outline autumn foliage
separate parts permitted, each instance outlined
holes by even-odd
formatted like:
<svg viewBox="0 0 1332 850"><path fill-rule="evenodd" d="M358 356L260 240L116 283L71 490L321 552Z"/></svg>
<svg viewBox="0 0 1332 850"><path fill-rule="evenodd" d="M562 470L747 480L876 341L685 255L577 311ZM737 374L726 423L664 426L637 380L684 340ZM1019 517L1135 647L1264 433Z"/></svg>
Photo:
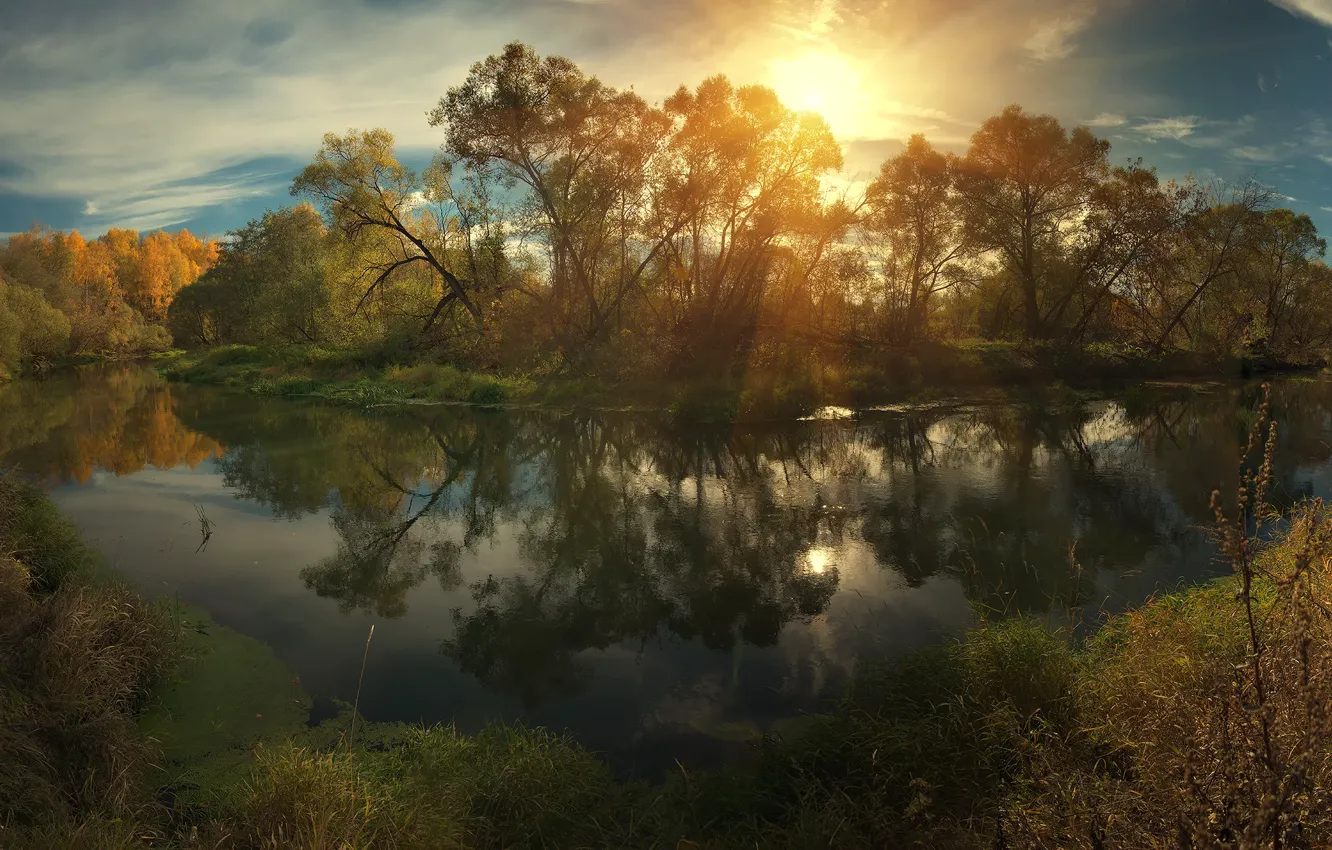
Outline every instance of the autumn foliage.
<svg viewBox="0 0 1332 850"><path fill-rule="evenodd" d="M0 368L14 369L21 361L71 355L122 355L164 349L171 339L160 327L177 292L194 282L218 260L219 243L202 240L184 229L174 234L157 231L142 236L134 230L112 229L91 242L77 232L63 233L36 226L11 238L0 249Z"/></svg>

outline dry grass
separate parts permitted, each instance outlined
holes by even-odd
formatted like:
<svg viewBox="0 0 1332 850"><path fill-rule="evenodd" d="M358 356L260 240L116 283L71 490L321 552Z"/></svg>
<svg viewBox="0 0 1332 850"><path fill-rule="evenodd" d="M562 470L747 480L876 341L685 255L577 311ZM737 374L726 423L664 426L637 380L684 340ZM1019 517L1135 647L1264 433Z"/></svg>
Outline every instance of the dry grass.
<svg viewBox="0 0 1332 850"><path fill-rule="evenodd" d="M150 744L138 731L134 720L153 684L173 665L173 629L166 613L121 585L84 583L77 566L87 560L81 544L71 547L71 530L53 523L46 503L12 480L0 478L0 627L0 773L0 825L8 827L74 820L95 812L112 819L152 804L151 797L141 777L153 754ZM52 528L52 537L33 537L44 525ZM27 564L29 556L42 566L38 571Z"/></svg>
<svg viewBox="0 0 1332 850"><path fill-rule="evenodd" d="M1085 669L1077 691L1083 734L1037 750L1029 762L1030 789L1015 807L1021 846L1107 848L1312 848L1332 845L1332 730L1327 712L1332 696L1332 515L1320 501L1307 502L1282 521L1279 534L1266 540L1250 533L1253 519L1275 521L1263 502L1270 483L1275 430L1264 403L1243 458L1258 461L1246 473L1228 511L1215 495L1217 546L1235 574L1211 586L1158 599L1107 626L1084 654ZM1082 758L1070 757L1081 746Z"/></svg>

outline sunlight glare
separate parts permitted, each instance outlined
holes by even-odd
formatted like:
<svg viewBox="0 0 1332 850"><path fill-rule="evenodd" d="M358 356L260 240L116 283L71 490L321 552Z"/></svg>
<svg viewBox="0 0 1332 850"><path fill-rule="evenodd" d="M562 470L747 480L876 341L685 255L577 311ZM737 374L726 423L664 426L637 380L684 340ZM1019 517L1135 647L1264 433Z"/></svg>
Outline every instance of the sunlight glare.
<svg viewBox="0 0 1332 850"><path fill-rule="evenodd" d="M831 555L827 549L815 547L807 551L806 556L809 572L817 575L821 575L827 570Z"/></svg>
<svg viewBox="0 0 1332 850"><path fill-rule="evenodd" d="M853 132L860 99L860 75L848 60L839 53L826 50L813 50L787 58L773 60L770 69L771 86L784 103L795 110L821 113L835 133L842 134Z"/></svg>

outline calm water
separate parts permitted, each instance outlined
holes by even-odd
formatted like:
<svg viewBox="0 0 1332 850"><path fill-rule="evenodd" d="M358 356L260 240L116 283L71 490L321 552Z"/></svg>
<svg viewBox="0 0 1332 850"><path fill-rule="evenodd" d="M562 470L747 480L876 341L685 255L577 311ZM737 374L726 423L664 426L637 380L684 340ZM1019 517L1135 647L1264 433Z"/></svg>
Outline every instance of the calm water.
<svg viewBox="0 0 1332 850"><path fill-rule="evenodd" d="M866 415L857 421L803 422L770 429L679 427L663 416L506 413L422 407L377 415L163 383L147 368L96 369L0 388L0 463L40 476L86 537L141 587L208 609L217 621L270 643L316 697L353 699L367 627L377 624L361 705L371 720L453 721L469 731L496 717L567 729L623 771L654 772L675 759L701 765L740 750L775 722L818 706L841 687L859 659L901 653L963 630L979 609L1029 612L1086 623L1168 587L1216 573L1204 533L1210 490L1232 481L1256 387L1140 388L1121 399L1055 409L1020 403ZM1276 382L1274 407L1280 420L1279 496L1329 492L1332 383L1308 379ZM201 507L215 531L199 552Z"/></svg>

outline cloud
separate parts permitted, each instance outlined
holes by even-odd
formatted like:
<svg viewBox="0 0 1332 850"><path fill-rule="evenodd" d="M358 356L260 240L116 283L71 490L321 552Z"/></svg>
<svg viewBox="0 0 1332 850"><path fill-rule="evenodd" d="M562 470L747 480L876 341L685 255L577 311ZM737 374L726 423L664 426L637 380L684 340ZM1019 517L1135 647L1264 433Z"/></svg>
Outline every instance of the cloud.
<svg viewBox="0 0 1332 850"><path fill-rule="evenodd" d="M1147 140L1153 142L1165 139L1180 141L1193 134L1199 123L1200 119L1197 115L1184 115L1174 117L1148 120L1131 129Z"/></svg>
<svg viewBox="0 0 1332 850"><path fill-rule="evenodd" d="M1066 58L1074 53L1077 45L1076 39L1090 23L1094 15L1095 7L1089 4L1070 4L1067 8L1048 18L1037 22L1036 27L1023 44L1024 50L1031 58L1041 62Z"/></svg>
<svg viewBox="0 0 1332 850"><path fill-rule="evenodd" d="M1262 93L1268 93L1268 87L1265 76L1260 72L1257 76L1257 86Z"/></svg>
<svg viewBox="0 0 1332 850"><path fill-rule="evenodd" d="M1303 16L1328 26L1332 26L1332 0L1268 0L1273 4L1294 14Z"/></svg>
<svg viewBox="0 0 1332 850"><path fill-rule="evenodd" d="M258 47L268 47L283 43L292 37L295 31L294 25L289 22L263 18L252 20L245 28L244 33L245 40Z"/></svg>
<svg viewBox="0 0 1332 850"><path fill-rule="evenodd" d="M1105 112L1103 112L1088 121L1084 122L1085 126L1093 128L1105 128L1120 127L1127 124L1127 118L1122 115Z"/></svg>
<svg viewBox="0 0 1332 850"><path fill-rule="evenodd" d="M1241 160L1258 163L1269 163L1279 161L1282 157L1282 152L1275 146L1239 146L1230 151L1232 155Z"/></svg>
<svg viewBox="0 0 1332 850"><path fill-rule="evenodd" d="M283 190L289 182L288 175L262 172L232 177L210 175L171 184L153 186L100 203L90 200L84 208L84 215L96 217L98 223L108 226L120 226L143 231L172 227L189 221L198 209L219 206L273 195Z"/></svg>
<svg viewBox="0 0 1332 850"><path fill-rule="evenodd" d="M1097 16L1126 0L712 0L572 2L545 0L253 0L71 0L38 4L0 0L0 195L68 202L75 214L90 201L99 222L125 225L184 220L211 205L237 202L282 182L246 165L259 157L279 157L295 165L310 158L324 132L382 125L396 135L401 148L423 155L443 142L443 131L429 126L423 115L476 61L514 39L525 40L544 54L565 54L611 85L633 88L652 102L718 71L739 82L764 82L768 59L798 50L827 49L843 52L862 74L866 107L855 137L898 138L926 129L939 144L964 143L974 126L1021 90L1028 107L1062 113L1028 83L1032 62L1014 63L1015 52L1044 61L1069 55ZM1068 95L1070 111L1086 101L1086 89ZM1116 108L1151 113L1160 105L1136 103ZM948 68L948 76L922 73L927 68ZM76 217L57 226L87 225Z"/></svg>

